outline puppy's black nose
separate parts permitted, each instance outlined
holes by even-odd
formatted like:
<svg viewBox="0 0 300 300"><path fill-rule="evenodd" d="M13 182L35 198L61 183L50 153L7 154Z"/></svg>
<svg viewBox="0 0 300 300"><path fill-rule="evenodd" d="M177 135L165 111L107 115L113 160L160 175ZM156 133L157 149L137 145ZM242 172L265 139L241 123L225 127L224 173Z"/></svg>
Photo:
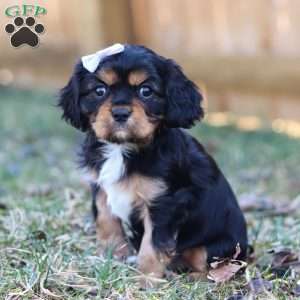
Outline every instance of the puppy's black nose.
<svg viewBox="0 0 300 300"><path fill-rule="evenodd" d="M115 121L120 122L126 122L131 113L131 110L129 108L123 107L116 107L112 108L112 115Z"/></svg>

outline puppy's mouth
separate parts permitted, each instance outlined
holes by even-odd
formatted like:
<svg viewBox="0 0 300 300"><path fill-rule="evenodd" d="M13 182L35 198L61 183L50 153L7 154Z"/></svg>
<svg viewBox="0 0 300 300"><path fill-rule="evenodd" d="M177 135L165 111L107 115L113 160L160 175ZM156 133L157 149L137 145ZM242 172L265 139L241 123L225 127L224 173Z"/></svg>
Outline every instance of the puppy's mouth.
<svg viewBox="0 0 300 300"><path fill-rule="evenodd" d="M115 122L113 125L113 131L117 132L118 131L124 131L128 130L128 126L127 122Z"/></svg>
<svg viewBox="0 0 300 300"><path fill-rule="evenodd" d="M108 139L111 143L112 142L120 144L125 143L130 143L138 145L143 145L148 144L149 140L149 136L143 136L139 134L138 129L139 131L139 126L131 124L130 123L123 123L119 124L117 123L112 126Z"/></svg>
<svg viewBox="0 0 300 300"><path fill-rule="evenodd" d="M110 111L106 112L104 111L95 118L95 122L92 121L92 127L95 132L97 137L103 140L120 144L123 143L131 143L140 145L144 145L149 144L154 137L155 130L159 125L159 120L154 120L145 114L144 110L141 109L137 110L137 109L128 117L121 114L119 116L113 115Z"/></svg>
<svg viewBox="0 0 300 300"><path fill-rule="evenodd" d="M120 141L124 141L124 142L129 138L130 134L128 127L126 124L116 124L113 128L112 132L112 136Z"/></svg>

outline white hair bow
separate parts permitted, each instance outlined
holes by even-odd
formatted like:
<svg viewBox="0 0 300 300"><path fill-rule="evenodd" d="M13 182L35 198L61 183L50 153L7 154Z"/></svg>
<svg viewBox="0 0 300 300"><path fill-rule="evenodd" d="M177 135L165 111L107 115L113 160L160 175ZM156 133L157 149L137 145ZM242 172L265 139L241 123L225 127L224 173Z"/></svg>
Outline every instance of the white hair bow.
<svg viewBox="0 0 300 300"><path fill-rule="evenodd" d="M124 51L125 47L121 44L117 43L113 45L102 50L96 52L96 53L85 56L84 55L81 59L82 63L85 69L92 73L96 70L99 64L105 57L113 55Z"/></svg>

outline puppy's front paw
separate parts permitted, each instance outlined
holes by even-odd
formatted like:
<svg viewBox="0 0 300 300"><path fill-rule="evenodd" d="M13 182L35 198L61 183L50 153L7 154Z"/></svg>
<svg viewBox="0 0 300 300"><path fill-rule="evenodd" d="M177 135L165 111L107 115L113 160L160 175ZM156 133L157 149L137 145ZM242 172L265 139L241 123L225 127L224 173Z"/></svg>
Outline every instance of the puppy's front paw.
<svg viewBox="0 0 300 300"><path fill-rule="evenodd" d="M142 256L144 255L138 257L137 263L138 261L138 269L144 274L148 275L152 277L162 278L164 274L164 266L162 262L160 262L156 256L157 255L148 255Z"/></svg>
<svg viewBox="0 0 300 300"><path fill-rule="evenodd" d="M165 281L161 278L163 278L165 269L164 264L164 263L160 261L156 255L147 255L143 256L139 256L138 259L138 268L141 273L143 273L139 278L139 286L143 289L153 288L158 286L161 283Z"/></svg>
<svg viewBox="0 0 300 300"><path fill-rule="evenodd" d="M108 257L112 257L117 260L121 261L125 261L128 256L130 255L130 251L128 246L127 243L122 243L124 244L114 245L116 244L111 244L103 246L102 244L98 250L98 255L105 257L110 256Z"/></svg>
<svg viewBox="0 0 300 300"><path fill-rule="evenodd" d="M125 243L118 246L116 246L113 252L113 257L118 260L126 260L126 258L130 255L130 251L128 246L127 243Z"/></svg>
<svg viewBox="0 0 300 300"><path fill-rule="evenodd" d="M144 274L139 277L138 283L140 288L146 290L150 288L155 288L159 286L161 284L167 282L167 280L160 278L158 278L154 276Z"/></svg>

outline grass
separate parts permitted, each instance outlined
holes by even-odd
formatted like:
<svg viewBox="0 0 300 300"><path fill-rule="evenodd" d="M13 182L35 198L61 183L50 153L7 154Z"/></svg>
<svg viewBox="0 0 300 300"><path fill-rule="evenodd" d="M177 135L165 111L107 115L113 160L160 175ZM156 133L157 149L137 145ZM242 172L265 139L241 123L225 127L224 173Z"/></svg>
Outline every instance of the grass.
<svg viewBox="0 0 300 300"><path fill-rule="evenodd" d="M288 247L296 251L300 246L300 219L295 216L286 216L266 217L263 212L247 213L250 240L255 246L257 261L249 266L244 274L225 284L216 284L206 281L189 282L188 278L183 274L161 284L158 289L140 290L136 282L137 273L133 268L108 258L104 259L97 255L97 247L93 222L90 213L90 194L76 166L76 146L83 137L60 120L60 113L54 105L54 94L42 91L20 91L1 88L0 93L0 223L0 299L175 299L225 299L240 291L247 292L246 286L250 279L258 275L272 281L272 289L256 297L260 299L292 299L291 291L300 278L299 274L290 272L281 277L276 278L271 274L269 265L272 258L267 250L280 246ZM300 141L268 131L250 132L241 132L233 127L211 127L207 123L193 129L193 133L208 147L231 182L238 196L246 193L269 199L276 202L295 198L300 192L299 156Z"/></svg>

